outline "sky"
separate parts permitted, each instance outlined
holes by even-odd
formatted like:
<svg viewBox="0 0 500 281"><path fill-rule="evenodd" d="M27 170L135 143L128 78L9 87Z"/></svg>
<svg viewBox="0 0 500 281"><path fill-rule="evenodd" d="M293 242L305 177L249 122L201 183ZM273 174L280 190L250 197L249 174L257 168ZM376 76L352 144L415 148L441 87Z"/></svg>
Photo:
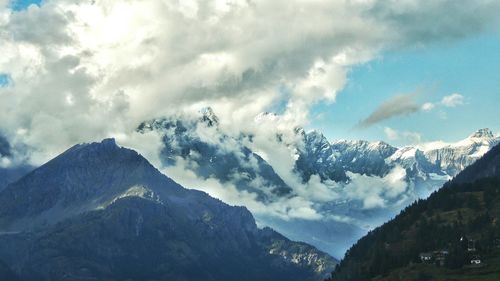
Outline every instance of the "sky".
<svg viewBox="0 0 500 281"><path fill-rule="evenodd" d="M385 140L390 143L403 145L415 142L415 134L420 136L420 141L442 140L451 142L459 140L480 128L489 128L495 132L500 132L500 112L498 108L500 101L500 90L496 81L500 81L500 32L487 32L460 41L446 42L423 47L417 47L406 50L398 50L385 52L372 61L353 67L348 75L348 84L339 94L335 103L329 104L318 104L312 111L316 117L308 127L324 132L331 139L347 138L352 139ZM394 95L417 93L417 99L422 103L428 102L437 103L446 96L457 94L463 96L463 103L452 107L443 106L427 111L421 111L405 116L385 120L368 128L359 129L355 126L379 105ZM414 137L389 138L384 132L387 127L400 132L412 132Z"/></svg>
<svg viewBox="0 0 500 281"><path fill-rule="evenodd" d="M322 131L328 138L383 140L399 146L435 140L456 141L483 127L499 130L497 105L500 97L497 88L500 38L499 17L500 0L487 0L462 3L450 0L428 1L377 1L373 0L305 1L188 0L119 1L106 0L83 2L63 0L0 0L0 50L2 54L0 61L0 131L14 145L30 148L30 162L42 163L75 143L115 137L128 144L143 143L133 134L138 123L155 117L176 114L192 114L207 106L212 107L227 130L237 135L240 131L265 132L289 131L298 126ZM263 111L277 112L280 121L263 129L249 124Z"/></svg>
<svg viewBox="0 0 500 281"><path fill-rule="evenodd" d="M26 9L28 6L33 4L35 5L39 5L43 2L40 0L15 0L11 1L10 7L14 10L18 11Z"/></svg>

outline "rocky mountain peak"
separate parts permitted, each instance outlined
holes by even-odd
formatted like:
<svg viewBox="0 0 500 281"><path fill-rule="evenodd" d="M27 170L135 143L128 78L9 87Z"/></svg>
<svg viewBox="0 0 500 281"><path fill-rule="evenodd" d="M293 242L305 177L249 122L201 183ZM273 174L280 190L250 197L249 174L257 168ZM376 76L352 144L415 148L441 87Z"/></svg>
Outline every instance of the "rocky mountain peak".
<svg viewBox="0 0 500 281"><path fill-rule="evenodd" d="M134 186L142 186L155 189L163 182L170 186L165 189L170 193L176 193L181 188L168 178L162 182L160 181L163 175L138 153L132 150L118 146L114 139L105 139L104 141L85 144L77 144L50 161L5 188L0 194L0 217L4 217L0 224L0 228L20 230L30 229L39 225L55 223L69 216L105 206ZM14 202L11 198L17 198Z"/></svg>
<svg viewBox="0 0 500 281"><path fill-rule="evenodd" d="M276 113L270 112L262 112L258 114L254 119L256 122L260 122L269 120L270 121L274 121L280 118Z"/></svg>
<svg viewBox="0 0 500 281"><path fill-rule="evenodd" d="M202 113L201 121L206 123L209 127L216 126L219 124L219 119L211 107L205 107L200 110L201 115Z"/></svg>
<svg viewBox="0 0 500 281"><path fill-rule="evenodd" d="M316 130L310 130L306 135L306 139L308 142L315 143L315 144L328 142L328 140L326 138L320 131Z"/></svg>
<svg viewBox="0 0 500 281"><path fill-rule="evenodd" d="M489 138L494 138L494 134L492 132L489 128L483 128L478 130L468 137L471 138L479 138L483 139L486 138L491 139Z"/></svg>
<svg viewBox="0 0 500 281"><path fill-rule="evenodd" d="M105 164L117 161L123 161L148 162L136 152L132 150L118 146L114 138L108 138L98 142L78 144L72 147L57 157L47 163L49 165L56 165L60 166L69 165L69 167L75 167L91 169L102 168L108 169L111 167ZM98 165L105 165L101 167Z"/></svg>

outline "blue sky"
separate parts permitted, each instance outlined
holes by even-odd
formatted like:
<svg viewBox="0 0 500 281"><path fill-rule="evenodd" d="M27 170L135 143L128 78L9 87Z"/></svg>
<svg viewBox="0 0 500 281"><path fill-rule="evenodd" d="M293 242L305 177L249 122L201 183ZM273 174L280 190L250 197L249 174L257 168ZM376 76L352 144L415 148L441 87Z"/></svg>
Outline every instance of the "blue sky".
<svg viewBox="0 0 500 281"><path fill-rule="evenodd" d="M313 111L314 118L309 127L321 130L330 138L366 139L373 140L388 140L383 131L385 126L400 131L420 132L424 141L435 140L455 141L460 139L479 128L487 127L496 132L500 131L500 89L498 85L500 78L500 33L490 33L460 41L450 42L412 49L386 52L376 60L353 68L350 73L348 85L339 94L334 104L318 104ZM419 112L406 116L401 116L386 120L365 129L352 129L358 122L366 117L385 100L397 94L417 93L419 101L437 103L445 96L455 93L465 96L465 104L452 108L436 108L429 112ZM400 145L405 144L404 140L390 142Z"/></svg>
<svg viewBox="0 0 500 281"><path fill-rule="evenodd" d="M0 87L2 87L8 84L10 79L8 75L0 73Z"/></svg>
<svg viewBox="0 0 500 281"><path fill-rule="evenodd" d="M11 5L12 9L17 10L21 10L25 8L31 4L39 4L43 1L41 0L17 0L10 2L12 3Z"/></svg>

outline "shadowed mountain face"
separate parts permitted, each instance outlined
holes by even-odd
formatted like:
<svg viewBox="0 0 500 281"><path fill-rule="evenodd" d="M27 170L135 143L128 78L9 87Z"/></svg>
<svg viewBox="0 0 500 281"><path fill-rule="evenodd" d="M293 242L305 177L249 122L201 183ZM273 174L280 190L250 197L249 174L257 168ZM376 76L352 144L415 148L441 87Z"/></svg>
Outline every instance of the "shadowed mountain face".
<svg viewBox="0 0 500 281"><path fill-rule="evenodd" d="M22 177L32 170L33 170L33 167L28 165L20 165L20 166L9 168L0 168L0 191L6 187L9 184L14 182Z"/></svg>
<svg viewBox="0 0 500 281"><path fill-rule="evenodd" d="M461 183L472 182L478 179L489 177L493 177L500 178L500 145L498 145L493 148L486 154L472 165L468 167L462 172L455 177L454 182Z"/></svg>
<svg viewBox="0 0 500 281"><path fill-rule="evenodd" d="M293 242L270 229L258 229L252 216L244 207L232 207L199 191L185 189L158 171L141 156L134 151L116 146L114 140L109 139L99 143L77 145L0 191L0 260L6 261L5 270L11 270L22 280L137 280L319 280L335 266L335 261L327 255L306 244Z"/></svg>

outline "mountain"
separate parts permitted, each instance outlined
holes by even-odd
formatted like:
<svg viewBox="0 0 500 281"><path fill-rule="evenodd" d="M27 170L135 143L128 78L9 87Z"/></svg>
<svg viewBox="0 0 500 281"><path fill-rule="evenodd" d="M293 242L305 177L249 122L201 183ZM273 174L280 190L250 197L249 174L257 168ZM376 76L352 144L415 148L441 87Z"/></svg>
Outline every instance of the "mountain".
<svg viewBox="0 0 500 281"><path fill-rule="evenodd" d="M427 144L425 152L426 157L434 164L438 165L444 171L451 176L455 176L466 167L473 163L493 147L500 142L500 137L493 134L490 130L485 128L486 129L481 129L472 134L467 138L456 143L449 144L440 142Z"/></svg>
<svg viewBox="0 0 500 281"><path fill-rule="evenodd" d="M433 193L428 199L418 201L405 209L394 219L372 231L356 243L348 252L329 280L333 281L396 280L500 280L500 226L498 222L500 215L500 145L497 145L478 160L459 174L438 191Z"/></svg>
<svg viewBox="0 0 500 281"><path fill-rule="evenodd" d="M307 132L301 128L291 128L293 141L287 140L279 130L264 132L271 137L265 141L267 147L262 147L255 139L262 137L258 132L247 132L243 129L236 133L227 131L211 108L206 108L196 117L171 116L143 122L137 129L143 133L155 132L160 134L164 143L160 155L163 168L176 167L183 171L189 171L203 181L199 183L185 182L192 189L206 181L217 181L224 190L216 190L213 194L227 193L234 186L239 194L230 196L233 203L242 204L250 209L260 225L266 225L295 240L304 241L337 257L342 257L346 249L370 230L392 218L403 208L419 198L425 198L499 142L500 138L487 129L481 129L465 139L456 143L437 142L405 147L395 147L382 141L374 142L359 140L329 140L318 131ZM296 201L304 201L319 215L312 218L295 217L280 213L276 215L262 210L264 206L272 210L294 210ZM256 127L268 119L280 119L276 114L264 113L256 118ZM284 171L282 162L291 162L290 170ZM176 180L183 181L178 175L172 174Z"/></svg>
<svg viewBox="0 0 500 281"><path fill-rule="evenodd" d="M306 134L303 130L299 132L302 136L304 145L298 148L299 156L296 163L296 171L300 173L304 182L308 182L312 174L316 174L320 176L321 180L332 180L336 182L345 182L349 180L346 172L351 172L361 174L382 176L388 173L391 168L385 163L385 159L394 154L398 149L383 142L376 142L372 143L365 141L354 141L340 140L330 143L323 134L317 131L312 131Z"/></svg>
<svg viewBox="0 0 500 281"><path fill-rule="evenodd" d="M273 195L286 196L291 192L291 188L276 173L272 167L257 154L253 152L238 139L229 136L220 130L218 126L219 122L217 117L210 108L206 108L198 119L190 120L185 120L177 118L163 118L144 122L138 127L138 131L144 133L151 131L161 132L164 146L160 153L160 158L164 167L175 166L179 161L183 161L190 165L196 174L204 179L215 178L223 183L232 182L238 189L256 193L261 201L268 201Z"/></svg>
<svg viewBox="0 0 500 281"><path fill-rule="evenodd" d="M11 269L2 261L0 261L0 277L2 277L2 280L14 281L18 281L20 280L16 273Z"/></svg>
<svg viewBox="0 0 500 281"><path fill-rule="evenodd" d="M404 207L419 198L425 198L466 166L473 162L500 140L487 129L482 129L458 143L433 143L398 148L381 141L376 142L343 140L330 141L318 131L307 132L301 128L292 128L292 140L288 139L281 133L270 130L264 133L272 137L265 142L268 147L262 147L256 139L264 137L257 132L241 130L238 134L230 133L222 126L222 122L210 108L205 108L196 117L174 116L155 119L141 123L137 130L142 133L156 132L162 136L163 146L160 155L163 168L175 167L192 173L200 179L220 183L213 195L230 193L232 202L245 205L251 210L260 225L267 225L293 239L307 242L337 257L342 257L346 249L369 230L393 217ZM303 218L267 212L264 208L273 209L275 204L288 205L293 209L296 201L306 201L321 218ZM256 118L256 125L260 127L260 122L280 117L266 112ZM193 189L200 185L173 174L174 178ZM283 170L283 161L293 163L289 170ZM316 188L330 194L315 195ZM233 186L239 194L234 195ZM308 198L310 192L315 198Z"/></svg>
<svg viewBox="0 0 500 281"><path fill-rule="evenodd" d="M311 174L318 174L322 180L349 181L347 172L365 175L382 177L386 175L396 166L404 167L406 174L406 181L411 185L418 197L426 197L437 188L471 164L500 142L500 136L496 136L488 129L480 129L465 139L455 143L434 142L420 145L397 148L383 142L351 141L342 140L330 142L320 133L314 130L308 133L303 133L303 149L298 149L299 155L296 165L297 171L301 174L304 181L308 181Z"/></svg>
<svg viewBox="0 0 500 281"><path fill-rule="evenodd" d="M270 280L320 280L335 266L335 260L329 256L304 243L293 242L269 228L259 229L247 208L230 206L199 191L185 189L166 176L162 174L137 152L118 146L112 138L98 143L76 145L60 155L0 191L0 259L6 263L0 269L16 274L22 281L41 280Z"/></svg>
<svg viewBox="0 0 500 281"><path fill-rule="evenodd" d="M499 170L500 162L500 145L497 145L472 165L468 167L454 178L455 182L463 183L475 181L475 180L488 177L500 177L500 168Z"/></svg>
<svg viewBox="0 0 500 281"><path fill-rule="evenodd" d="M16 181L29 172L34 169L31 165L23 164L18 166L12 167L6 167L4 168L0 167L0 191L6 187L9 184Z"/></svg>

